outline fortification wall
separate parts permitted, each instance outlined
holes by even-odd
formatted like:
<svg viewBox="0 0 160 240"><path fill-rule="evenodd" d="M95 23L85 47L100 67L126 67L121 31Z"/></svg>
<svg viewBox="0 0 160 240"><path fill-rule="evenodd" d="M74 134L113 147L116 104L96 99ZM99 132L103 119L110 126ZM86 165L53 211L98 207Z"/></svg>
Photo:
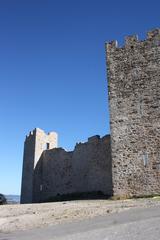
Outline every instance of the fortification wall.
<svg viewBox="0 0 160 240"><path fill-rule="evenodd" d="M56 147L57 147L57 133L53 132L51 132L47 134L42 130L38 128L37 128L32 131L26 137L24 145L23 167L22 174L21 198L21 203L31 203L33 200L33 177L35 168L44 150L49 149Z"/></svg>
<svg viewBox="0 0 160 240"><path fill-rule="evenodd" d="M71 177L72 171L72 152L70 153L61 148L57 148L53 149L44 151L36 167L34 174L34 191L33 202L43 202L43 201L55 196L60 193L60 195L72 192L72 181Z"/></svg>
<svg viewBox="0 0 160 240"><path fill-rule="evenodd" d="M94 136L96 137L89 138L88 141L89 142L77 144L73 152L67 152L61 148L53 149L44 151L36 167L34 174L34 191L33 202L42 202L50 198L59 195L69 194L73 193L90 192L100 191L107 195L112 195L112 184L111 167L110 144L110 137L108 136L101 138L98 136Z"/></svg>
<svg viewBox="0 0 160 240"><path fill-rule="evenodd" d="M75 192L92 192L100 191L107 195L111 195L112 193L112 188L111 165L110 142L110 137L109 135L101 138L99 136L95 136L88 139L88 142L84 143L77 144L73 153L72 161L73 173L73 188Z"/></svg>
<svg viewBox="0 0 160 240"><path fill-rule="evenodd" d="M109 90L110 113L111 133L112 162L113 186L114 195L125 195L134 196L156 194L160 194L160 93L160 29L156 29L147 33L147 39L143 41L139 41L137 36L130 36L125 38L125 46L119 48L116 41L106 44L108 82Z"/></svg>

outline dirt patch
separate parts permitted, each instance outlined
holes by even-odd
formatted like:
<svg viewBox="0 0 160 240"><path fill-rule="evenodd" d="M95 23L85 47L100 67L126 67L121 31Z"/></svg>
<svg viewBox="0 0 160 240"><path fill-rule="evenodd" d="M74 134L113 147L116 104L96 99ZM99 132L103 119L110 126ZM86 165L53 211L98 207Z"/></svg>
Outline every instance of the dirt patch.
<svg viewBox="0 0 160 240"><path fill-rule="evenodd" d="M35 228L40 228L45 226L58 224L62 223L67 222L77 221L85 219L92 218L96 216L105 216L105 215L130 209L130 208L151 207L155 206L160 207L160 199L154 198L156 199L141 199L121 200L117 201L109 200L83 200L63 202L46 203L36 204L10 205L6 205L0 206L0 232L12 232L18 230L25 230Z"/></svg>

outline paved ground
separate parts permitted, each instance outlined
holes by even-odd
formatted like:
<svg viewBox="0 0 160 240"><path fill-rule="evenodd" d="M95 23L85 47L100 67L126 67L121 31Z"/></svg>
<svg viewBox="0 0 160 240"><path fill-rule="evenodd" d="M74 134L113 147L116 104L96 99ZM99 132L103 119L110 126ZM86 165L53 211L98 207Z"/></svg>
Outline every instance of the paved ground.
<svg viewBox="0 0 160 240"><path fill-rule="evenodd" d="M20 232L16 232L8 234L0 234L0 240L62 240L160 240L160 207L152 207L150 208L133 209L118 213L112 214L107 215L109 216L97 217L93 218L93 219L58 225L41 229L34 229Z"/></svg>

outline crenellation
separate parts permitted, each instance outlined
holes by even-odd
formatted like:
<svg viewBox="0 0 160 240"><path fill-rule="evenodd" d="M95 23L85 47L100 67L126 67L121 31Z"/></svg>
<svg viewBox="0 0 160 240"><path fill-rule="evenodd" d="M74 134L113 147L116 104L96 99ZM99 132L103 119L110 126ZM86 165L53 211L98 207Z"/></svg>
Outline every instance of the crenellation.
<svg viewBox="0 0 160 240"><path fill-rule="evenodd" d="M111 163L110 148L110 144L109 137L105 136L101 138L98 136L93 136L91 141L76 145L73 151L66 152L63 148L58 148L44 151L39 160L34 172L34 187L33 202L42 202L55 197L59 195L89 192L101 192L105 195L111 196L112 192ZM95 139L97 144L95 145ZM40 188L41 185L44 188Z"/></svg>
<svg viewBox="0 0 160 240"><path fill-rule="evenodd" d="M110 41L112 42L108 42L107 41L106 46L108 53L109 51L113 51L118 48L118 42L116 41Z"/></svg>
<svg viewBox="0 0 160 240"><path fill-rule="evenodd" d="M92 142L98 142L100 140L100 136L98 135L94 135L96 136L89 137L88 140L89 144L90 142L94 143Z"/></svg>
<svg viewBox="0 0 160 240"><path fill-rule="evenodd" d="M125 39L125 46L135 46L133 45L137 43L138 41L139 43L138 36L139 35L132 35L130 36L126 36Z"/></svg>
<svg viewBox="0 0 160 240"><path fill-rule="evenodd" d="M73 151L68 152L62 148L57 147L58 136L56 132L50 132L46 134L43 130L36 128L27 135L24 146L22 185L21 203L42 202L58 195L88 192L101 192L107 196L116 195L129 197L160 194L160 102L160 29L155 29L148 32L145 40L139 40L137 35L133 35L125 37L125 43L123 47L118 46L118 41L113 41L106 44L106 53L108 84L108 91L110 115L110 123L111 135L107 135L101 138L99 135L89 137L87 142L77 143Z"/></svg>
<svg viewBox="0 0 160 240"><path fill-rule="evenodd" d="M39 128L36 128L32 131L39 133L37 132L41 133L45 133L44 130L43 130Z"/></svg>
<svg viewBox="0 0 160 240"><path fill-rule="evenodd" d="M113 166L112 170L113 182L113 195L125 195L132 196L149 195L153 194L160 193L160 171L155 171L153 167L157 161L155 154L160 147L160 132L158 131L160 118L158 113L160 84L159 85L160 67L160 46L158 43L160 39L160 30L156 29L149 32L146 40L140 41L135 37L126 37L127 41L122 51L108 51L106 48L107 60L108 79L109 91L109 101L110 109L112 162ZM130 47L127 47L129 41ZM149 180L150 184L146 184Z"/></svg>
<svg viewBox="0 0 160 240"><path fill-rule="evenodd" d="M154 29L152 30L147 32L147 39L149 40L153 40L159 38L160 40L160 28L156 28L158 29Z"/></svg>
<svg viewBox="0 0 160 240"><path fill-rule="evenodd" d="M160 45L160 29L155 29L147 32L147 36L145 40L139 40L138 35L130 35L125 37L125 43L123 47L119 46L117 41L113 41L109 42L106 43L106 50L108 54L113 54L117 52L119 50L123 50L123 51L122 55L126 50L127 49L133 49L133 51L136 47L140 49L141 47L146 46L149 48L155 46L155 47Z"/></svg>

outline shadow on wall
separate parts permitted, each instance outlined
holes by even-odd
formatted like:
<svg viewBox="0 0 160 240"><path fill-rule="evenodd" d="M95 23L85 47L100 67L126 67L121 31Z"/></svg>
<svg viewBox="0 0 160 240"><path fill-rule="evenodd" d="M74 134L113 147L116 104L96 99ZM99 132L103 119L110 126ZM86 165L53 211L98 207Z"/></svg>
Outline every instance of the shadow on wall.
<svg viewBox="0 0 160 240"><path fill-rule="evenodd" d="M96 199L105 199L112 196L112 167L111 156L110 137L111 136L107 135L101 138L99 136L95 136L88 139L88 142L76 144L74 151L68 152L61 148L56 148L49 150L44 151L41 156L37 164L34 172L33 191L33 202L61 201L67 200Z"/></svg>
<svg viewBox="0 0 160 240"><path fill-rule="evenodd" d="M70 194L64 194L62 195L58 194L54 197L50 197L47 199L43 201L46 202L59 202L64 201L81 200L86 200L103 199L107 199L111 197L111 195L106 195L102 192L100 191L94 192L94 191L92 192L74 192Z"/></svg>

